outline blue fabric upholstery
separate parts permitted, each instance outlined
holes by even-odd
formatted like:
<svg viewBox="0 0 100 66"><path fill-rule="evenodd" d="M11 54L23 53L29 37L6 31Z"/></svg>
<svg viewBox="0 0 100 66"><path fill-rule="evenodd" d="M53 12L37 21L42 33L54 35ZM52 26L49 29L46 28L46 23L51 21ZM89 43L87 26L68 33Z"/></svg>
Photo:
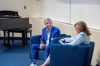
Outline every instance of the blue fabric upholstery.
<svg viewBox="0 0 100 66"><path fill-rule="evenodd" d="M50 53L50 66L90 66L93 52L94 48L94 42L90 42L90 44L85 44L74 46L68 45L54 44L51 46Z"/></svg>
<svg viewBox="0 0 100 66"><path fill-rule="evenodd" d="M29 53L30 57L31 59L31 48L32 44L39 44L40 42L41 35L33 35L35 36L31 36L30 39L30 55ZM36 59L43 60L44 60L44 55L45 51L43 50L38 50L38 58ZM68 37L72 37L70 35L62 34L61 34L59 38L58 36L59 40L61 38ZM52 44L58 43L58 39L56 38L54 38L52 43L54 43Z"/></svg>

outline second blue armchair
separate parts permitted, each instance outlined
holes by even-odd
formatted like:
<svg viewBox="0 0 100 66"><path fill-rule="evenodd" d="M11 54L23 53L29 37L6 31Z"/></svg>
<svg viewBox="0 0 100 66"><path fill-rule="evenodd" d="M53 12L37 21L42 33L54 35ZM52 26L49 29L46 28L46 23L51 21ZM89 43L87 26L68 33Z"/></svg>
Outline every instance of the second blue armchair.
<svg viewBox="0 0 100 66"><path fill-rule="evenodd" d="M67 45L56 44L52 44L50 51L50 66L91 66L91 62L94 48L95 43L94 42L90 42L90 44L84 44L75 46Z"/></svg>

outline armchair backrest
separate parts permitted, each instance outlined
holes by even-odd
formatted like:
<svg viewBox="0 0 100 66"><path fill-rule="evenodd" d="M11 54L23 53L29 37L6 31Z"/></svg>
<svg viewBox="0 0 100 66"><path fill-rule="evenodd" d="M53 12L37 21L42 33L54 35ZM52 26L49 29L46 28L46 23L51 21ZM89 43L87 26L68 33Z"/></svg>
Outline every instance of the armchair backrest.
<svg viewBox="0 0 100 66"><path fill-rule="evenodd" d="M71 35L67 35L63 36L63 35L57 38L55 38L52 40L52 44L59 44L59 42L57 42L61 39L66 37L67 38L71 38Z"/></svg>

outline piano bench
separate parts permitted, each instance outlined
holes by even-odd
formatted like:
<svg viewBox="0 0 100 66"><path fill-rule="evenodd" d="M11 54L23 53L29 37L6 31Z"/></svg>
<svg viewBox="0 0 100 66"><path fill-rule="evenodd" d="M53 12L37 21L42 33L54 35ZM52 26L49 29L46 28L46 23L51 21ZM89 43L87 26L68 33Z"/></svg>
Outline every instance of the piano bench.
<svg viewBox="0 0 100 66"><path fill-rule="evenodd" d="M13 31L12 33L12 37L13 39L14 35L14 32L21 33L22 33L22 36L23 48L25 47L25 39L26 41L26 46L27 44L27 33L30 33L30 37L32 34L32 30L28 30L26 31L22 30L20 31ZM14 44L14 41L12 38L12 44L13 42Z"/></svg>
<svg viewBox="0 0 100 66"><path fill-rule="evenodd" d="M13 40L14 34L14 32L18 33L22 33L22 45L24 49L25 47L25 43L27 45L27 37L27 33L30 33L30 37L32 34L32 30L7 30L9 31L5 30L4 29L5 33L8 33L8 45L9 43L9 35L10 37L9 33L12 32L12 43L14 43L14 38ZM4 35L5 35L5 34L4 33ZM5 41L4 42L5 44ZM25 42L25 41L26 41L26 42Z"/></svg>
<svg viewBox="0 0 100 66"><path fill-rule="evenodd" d="M27 33L30 33L30 36L32 36L32 30L27 30Z"/></svg>
<svg viewBox="0 0 100 66"><path fill-rule="evenodd" d="M30 37L32 34L32 30L29 30L25 31L26 43L27 46L27 33L30 33ZM14 33L13 32L23 33L23 30L19 31L13 31L12 34L12 39L14 36ZM14 42L13 38L12 40L13 44ZM23 34L22 33L22 35L23 35Z"/></svg>

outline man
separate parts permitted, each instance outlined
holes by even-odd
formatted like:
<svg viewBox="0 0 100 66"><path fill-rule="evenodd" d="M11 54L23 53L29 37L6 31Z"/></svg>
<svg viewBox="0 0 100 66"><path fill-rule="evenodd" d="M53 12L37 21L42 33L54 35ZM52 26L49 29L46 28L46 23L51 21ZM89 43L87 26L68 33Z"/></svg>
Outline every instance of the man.
<svg viewBox="0 0 100 66"><path fill-rule="evenodd" d="M44 23L46 27L42 29L42 35L40 40L40 44L32 44L31 55L32 61L33 63L29 66L36 66L36 61L37 53L38 49L45 49L45 60L46 60L50 53L50 46L52 43L53 38L59 37L60 35L60 30L57 28L53 26L52 25L52 20L50 18L46 18L44 21Z"/></svg>

